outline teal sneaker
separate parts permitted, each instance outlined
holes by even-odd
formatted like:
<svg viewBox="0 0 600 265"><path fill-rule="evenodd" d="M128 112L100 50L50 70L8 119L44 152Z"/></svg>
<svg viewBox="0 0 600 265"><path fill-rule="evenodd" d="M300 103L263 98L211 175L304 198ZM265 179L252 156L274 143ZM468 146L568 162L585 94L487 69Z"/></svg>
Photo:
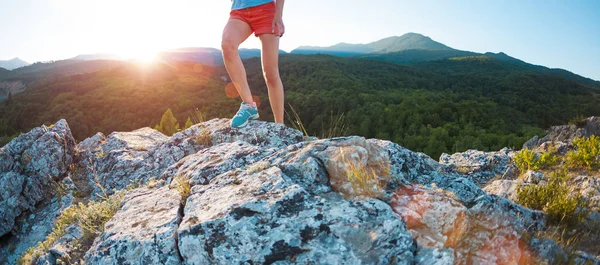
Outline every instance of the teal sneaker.
<svg viewBox="0 0 600 265"><path fill-rule="evenodd" d="M231 126L235 128L242 127L246 125L250 119L258 119L259 117L257 107L247 103L243 102L242 101L240 108L237 113L232 119L231 122Z"/></svg>

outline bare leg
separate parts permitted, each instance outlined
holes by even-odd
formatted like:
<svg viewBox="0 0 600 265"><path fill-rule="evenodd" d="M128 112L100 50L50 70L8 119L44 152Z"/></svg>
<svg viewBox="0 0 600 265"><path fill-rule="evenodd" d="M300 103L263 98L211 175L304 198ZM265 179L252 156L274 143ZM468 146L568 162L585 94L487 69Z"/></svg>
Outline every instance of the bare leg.
<svg viewBox="0 0 600 265"><path fill-rule="evenodd" d="M262 43L261 55L263 72L268 89L268 93L271 106L276 123L283 123L284 111L284 91L282 82L279 74L278 63L279 41L279 37L273 34L263 34L259 36Z"/></svg>
<svg viewBox="0 0 600 265"><path fill-rule="evenodd" d="M236 19L229 19L229 20L224 29L222 37L222 43L221 45L223 56L225 66L241 98L244 102L251 103L253 102L251 91L250 91L244 66L239 55L238 49L239 45L249 37L252 31L249 25L244 21Z"/></svg>

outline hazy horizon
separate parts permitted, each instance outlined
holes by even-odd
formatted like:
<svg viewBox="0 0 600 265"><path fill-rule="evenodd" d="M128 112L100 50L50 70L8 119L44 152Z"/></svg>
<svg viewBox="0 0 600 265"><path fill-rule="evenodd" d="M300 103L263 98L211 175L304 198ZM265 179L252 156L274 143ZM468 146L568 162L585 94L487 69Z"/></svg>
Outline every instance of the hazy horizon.
<svg viewBox="0 0 600 265"><path fill-rule="evenodd" d="M330 46L341 42L352 43L367 43L391 36L399 36L411 32L422 34L455 49L477 52L502 52L532 64L563 69L600 81L600 1L588 0L579 1L543 0L521 1L517 0L495 1L482 1L464 0L452 2L430 0L415 2L389 0L361 1L331 1L305 0L286 2L284 12L286 33L281 42L281 50L288 52L300 46ZM222 29L228 17L230 1L209 2L192 0L174 0L169 2L132 0L126 2L115 0L98 1L86 0L26 0L18 1L0 0L2 4L0 11L0 33L6 41L0 45L0 60L9 60L17 57L28 62L68 59L83 54L109 53L131 58L146 56L164 50L188 47L219 48ZM260 42L252 35L240 48L260 48Z"/></svg>

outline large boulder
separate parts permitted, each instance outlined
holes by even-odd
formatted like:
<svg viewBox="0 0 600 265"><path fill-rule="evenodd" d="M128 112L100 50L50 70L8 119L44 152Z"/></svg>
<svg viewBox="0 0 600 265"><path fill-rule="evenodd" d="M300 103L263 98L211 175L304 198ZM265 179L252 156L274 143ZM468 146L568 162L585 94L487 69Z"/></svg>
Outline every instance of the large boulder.
<svg viewBox="0 0 600 265"><path fill-rule="evenodd" d="M407 185L398 189L391 200L391 204L395 212L402 217L410 233L421 248L437 250L442 249L448 249L454 255L452 259L456 264L528 264L532 261L533 253L527 246L525 231L528 225L543 224L543 215L538 212L534 212L494 197L482 196L470 207L465 206L451 194L440 189L428 188L417 185ZM448 257L437 261L433 259L432 263L446 264ZM518 219L512 216L520 216Z"/></svg>
<svg viewBox="0 0 600 265"><path fill-rule="evenodd" d="M0 149L0 236L9 232L15 224L15 219L25 211L33 211L38 203L46 199L50 199L55 191L57 182L64 178L72 162L75 151L75 143L68 125L65 120L61 120L49 127L45 126L38 127L27 133L22 134Z"/></svg>
<svg viewBox="0 0 600 265"><path fill-rule="evenodd" d="M187 200L183 221L179 229L179 249L186 264L242 264L253 263L270 264L274 263L323 264L411 264L413 257L413 240L406 231L404 225L387 204L373 199L350 201L344 200L339 194L329 193L319 196L314 196L295 183L277 167L273 167L252 174L245 171L225 173L215 178L210 185L193 187L192 194Z"/></svg>
<svg viewBox="0 0 600 265"><path fill-rule="evenodd" d="M86 264L135 264L139 265L154 264L180 264L181 260L177 247L177 229L181 219L180 210L181 197L179 193L166 187L158 189L152 189L142 188L131 191L124 197L122 207L104 227L104 232L96 238L94 244L86 254Z"/></svg>

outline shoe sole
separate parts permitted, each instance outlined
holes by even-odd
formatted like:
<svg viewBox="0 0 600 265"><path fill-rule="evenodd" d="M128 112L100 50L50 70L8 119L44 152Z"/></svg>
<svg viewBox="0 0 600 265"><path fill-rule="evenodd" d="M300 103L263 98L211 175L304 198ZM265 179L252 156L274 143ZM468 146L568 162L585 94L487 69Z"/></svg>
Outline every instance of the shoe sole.
<svg viewBox="0 0 600 265"><path fill-rule="evenodd" d="M233 128L238 128L245 127L248 123L249 120L255 120L259 118L259 114L255 114L255 115L250 116L245 122L236 127Z"/></svg>

